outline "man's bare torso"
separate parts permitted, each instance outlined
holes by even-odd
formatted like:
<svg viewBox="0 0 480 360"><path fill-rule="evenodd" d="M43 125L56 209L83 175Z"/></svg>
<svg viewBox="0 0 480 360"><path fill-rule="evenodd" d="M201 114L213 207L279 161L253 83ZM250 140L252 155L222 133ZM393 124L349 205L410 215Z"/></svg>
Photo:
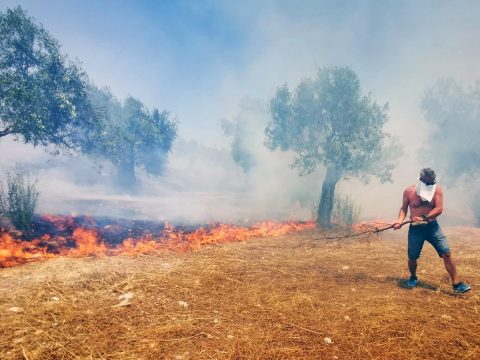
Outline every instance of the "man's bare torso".
<svg viewBox="0 0 480 360"><path fill-rule="evenodd" d="M422 215L427 215L435 206L435 198L438 191L440 191L438 184L434 196L431 202L423 201L420 197L416 192L416 186L412 185L405 190L405 194L408 198L408 204L410 211L410 218L412 221L414 217L422 217ZM430 219L434 221L434 218Z"/></svg>

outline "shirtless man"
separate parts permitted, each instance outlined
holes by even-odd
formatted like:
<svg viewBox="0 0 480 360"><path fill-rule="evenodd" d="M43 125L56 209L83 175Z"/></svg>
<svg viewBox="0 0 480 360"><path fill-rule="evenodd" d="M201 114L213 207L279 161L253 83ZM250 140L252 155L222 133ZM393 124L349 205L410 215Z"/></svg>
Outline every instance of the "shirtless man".
<svg viewBox="0 0 480 360"><path fill-rule="evenodd" d="M393 226L395 230L400 229L407 214L408 208L410 209L410 219L414 222L426 222L426 224L418 225L410 225L408 233L408 266L411 274L410 278L407 282L407 286L411 288L415 287L418 282L416 274L417 264L425 239L434 247L438 254L444 261L445 267L451 278L454 292L459 293L464 293L471 289L469 285L459 281L456 267L450 252L446 238L443 234L436 218L443 213L443 193L441 187L436 184L436 174L431 168L423 168L420 173L420 177L418 183L407 188L403 194L403 202L399 214L398 219Z"/></svg>

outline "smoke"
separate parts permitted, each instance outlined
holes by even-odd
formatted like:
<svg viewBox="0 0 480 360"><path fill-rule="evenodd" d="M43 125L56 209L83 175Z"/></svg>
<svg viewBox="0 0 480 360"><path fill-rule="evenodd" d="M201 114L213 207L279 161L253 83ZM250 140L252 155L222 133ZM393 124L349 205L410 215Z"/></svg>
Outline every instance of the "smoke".
<svg viewBox="0 0 480 360"><path fill-rule="evenodd" d="M319 184L314 177L300 178L288 168L288 158L283 154L274 154L264 151L256 156L257 166L246 174L234 161L229 152L225 149L207 147L194 141L178 139L168 162L166 173L160 177L148 175L144 170L139 172L141 187L135 195L125 194L116 186L115 169L107 163L101 164L95 163L86 157L77 155L59 155L53 158L39 148L12 142L8 144L10 149L19 151L13 156L3 159L0 171L3 174L17 163L21 163L37 183L40 194L39 213L76 214L143 219L189 224L220 222L247 223L275 218L280 220L299 219L309 219L311 215L311 197L318 193ZM280 173L284 174L281 180L277 177Z"/></svg>
<svg viewBox="0 0 480 360"><path fill-rule="evenodd" d="M333 2L304 1L301 5L294 1L264 2L246 1L236 5L229 1L177 5L164 9L159 2L154 10L132 1L106 5L99 2L79 2L64 6L62 1L50 1L48 6L36 1L20 1L22 5L58 39L67 53L81 60L84 68L98 86L109 86L119 99L131 94L149 106L168 109L179 121L179 139L166 161L166 173L159 178L141 174L143 187L138 196L120 195L109 179L112 170L106 162L102 168L85 158L50 157L45 151L0 138L0 171L18 162L29 165L34 176L39 179L40 211L59 213L76 212L120 216L132 216L175 221L240 221L272 217L287 218L295 211L299 218L309 218L311 203L319 200L323 168L304 178L288 167L292 154L267 151L263 145L263 125L267 114L246 109L241 99L252 98L267 104L277 87L285 83L294 88L302 78L313 76L319 66L348 65L358 73L363 90L380 103L390 102L387 131L396 135L404 146L405 152L393 174L394 183L381 184L374 180L367 184L353 178L340 181L337 191L351 198L362 207L361 218L395 218L400 206L403 189L416 181L420 168L433 165L421 155L431 129L420 109L420 102L424 93L438 78L449 77L470 83L479 78L480 47L474 45L480 37L477 15L480 9L479 2L422 1L382 2L365 0ZM459 186L446 189L444 218L453 223L472 222L472 214L464 209L469 195ZM232 126L230 136L225 136L219 119L226 119ZM2 7L17 5L18 1L3 0ZM444 174L438 171L440 184Z"/></svg>

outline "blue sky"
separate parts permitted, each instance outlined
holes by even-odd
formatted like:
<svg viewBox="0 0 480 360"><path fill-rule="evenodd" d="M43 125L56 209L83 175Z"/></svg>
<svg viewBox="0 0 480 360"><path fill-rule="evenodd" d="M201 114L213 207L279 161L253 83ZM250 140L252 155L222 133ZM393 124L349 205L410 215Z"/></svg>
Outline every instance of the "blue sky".
<svg viewBox="0 0 480 360"><path fill-rule="evenodd" d="M138 97L150 106L165 107L178 115L177 107L195 107L197 102L206 97L214 97L213 93L221 80L223 71L242 67L247 58L244 49L249 34L219 6L208 3L173 1L48 1L1 1L2 9L20 4L61 42L63 50L71 57L79 59L94 82L102 86L110 86L113 92L122 97L128 94ZM187 124L194 125L195 121L186 120Z"/></svg>
<svg viewBox="0 0 480 360"><path fill-rule="evenodd" d="M81 61L85 70L97 85L110 87L117 96L133 95L148 105L170 110L180 121L180 135L188 139L224 144L219 123L221 118L233 118L243 97L256 97L268 100L279 85L287 81L293 87L301 78L313 76L319 66L349 65L358 72L364 89L380 101L392 103L391 127L403 137L404 119L400 124L398 118L409 117L410 121L419 121L418 99L423 91L439 77L449 76L468 81L480 75L478 67L480 51L476 45L480 32L477 25L480 3L473 1L312 1L191 1L35 0L0 0L0 9L21 5L60 41L65 52Z"/></svg>

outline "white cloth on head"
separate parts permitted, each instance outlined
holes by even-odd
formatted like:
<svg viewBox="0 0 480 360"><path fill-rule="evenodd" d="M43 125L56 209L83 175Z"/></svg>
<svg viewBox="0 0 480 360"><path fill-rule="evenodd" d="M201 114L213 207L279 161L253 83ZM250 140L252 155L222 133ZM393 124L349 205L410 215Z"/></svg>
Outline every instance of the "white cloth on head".
<svg viewBox="0 0 480 360"><path fill-rule="evenodd" d="M436 188L436 184L431 185L427 185L419 179L416 186L416 192L419 197L424 201L426 201L431 202L434 196Z"/></svg>

